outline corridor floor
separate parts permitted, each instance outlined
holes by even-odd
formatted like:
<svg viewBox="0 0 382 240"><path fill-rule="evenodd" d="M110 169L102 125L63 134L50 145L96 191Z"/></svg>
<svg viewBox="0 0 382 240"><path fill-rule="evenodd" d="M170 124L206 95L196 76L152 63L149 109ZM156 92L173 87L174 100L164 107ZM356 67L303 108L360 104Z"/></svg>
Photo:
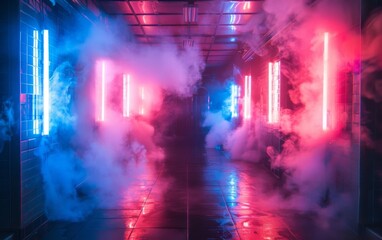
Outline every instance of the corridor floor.
<svg viewBox="0 0 382 240"><path fill-rule="evenodd" d="M165 159L158 163L142 162L137 162L130 166L132 178L126 187L126 191L118 202L111 207L105 207L97 209L83 221L75 222L58 221L49 223L35 235L32 239L57 240L69 239L74 240L89 240L146 239L150 240L215 239L246 239L250 240L265 239L274 240L327 239L358 239L343 227L329 223L324 225L316 223L315 214L285 209L274 204L266 204L271 199L264 196L271 196L280 182L263 164L230 160L225 153L214 149L204 150L193 148L183 148L168 149Z"/></svg>

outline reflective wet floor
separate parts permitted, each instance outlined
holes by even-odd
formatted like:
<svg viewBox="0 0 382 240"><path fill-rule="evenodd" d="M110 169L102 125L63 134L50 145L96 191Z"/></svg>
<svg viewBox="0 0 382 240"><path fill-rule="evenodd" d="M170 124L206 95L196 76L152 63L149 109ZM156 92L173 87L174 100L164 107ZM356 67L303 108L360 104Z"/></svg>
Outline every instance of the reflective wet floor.
<svg viewBox="0 0 382 240"><path fill-rule="evenodd" d="M269 196L278 189L280 181L264 164L230 160L226 153L212 149L208 150L194 147L168 148L166 158L160 162L135 162L127 166L131 172L131 177L119 199L115 203L100 202L101 208L97 209L83 221L75 222L49 222L33 239L39 239L60 240L65 239L81 240L146 239L152 240L213 239L248 239L253 240L260 239L279 240L286 239L290 240L301 239L357 239L348 228L331 223L325 224L317 224L315 214L304 212L284 209L276 204L265 204L270 200Z"/></svg>

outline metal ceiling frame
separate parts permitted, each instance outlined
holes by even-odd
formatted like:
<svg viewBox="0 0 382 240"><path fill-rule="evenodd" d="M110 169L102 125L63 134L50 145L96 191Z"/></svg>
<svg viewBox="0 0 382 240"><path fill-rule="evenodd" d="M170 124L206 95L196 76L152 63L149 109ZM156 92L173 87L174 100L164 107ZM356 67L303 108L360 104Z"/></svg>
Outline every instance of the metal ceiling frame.
<svg viewBox="0 0 382 240"><path fill-rule="evenodd" d="M198 19L203 18L204 22L188 23L183 22L183 13L181 7L187 5L190 1L178 1L132 0L121 1L115 0L97 0L102 10L111 17L124 17L138 41L148 44L159 44L163 38L172 38L173 42L181 47L183 46L183 41L190 38L198 44L207 64L214 64L223 65L233 57L238 52L239 42L242 35L246 33L245 31L250 18L258 13L262 12L262 4L264 0L241 1L215 0L194 1L195 5L204 7L198 12ZM142 16L150 16L150 22L145 22L141 21ZM148 12L135 10L141 8L146 5ZM226 18L222 24L222 16ZM159 21L164 19L164 24ZM242 20L243 15L247 18ZM139 5L132 6L135 4L142 4L137 7ZM162 11L157 10L159 6ZM149 27L151 32L147 32ZM166 9L172 9L167 12ZM231 23L227 23L227 21L232 21ZM175 18L175 22L171 23ZM231 20L227 17L233 18ZM244 29L244 31L239 30Z"/></svg>

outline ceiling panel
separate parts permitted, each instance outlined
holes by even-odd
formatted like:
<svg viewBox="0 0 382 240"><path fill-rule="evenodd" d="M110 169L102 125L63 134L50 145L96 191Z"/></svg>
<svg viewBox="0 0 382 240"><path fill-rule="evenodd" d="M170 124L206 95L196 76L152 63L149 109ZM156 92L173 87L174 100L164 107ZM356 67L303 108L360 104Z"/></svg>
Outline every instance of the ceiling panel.
<svg viewBox="0 0 382 240"><path fill-rule="evenodd" d="M153 25L158 23L158 16L156 15L137 15L138 21L139 19L140 24L145 25Z"/></svg>
<svg viewBox="0 0 382 240"><path fill-rule="evenodd" d="M190 33L193 35L213 35L215 31L215 26L203 26L197 25L193 25L191 26L190 27Z"/></svg>
<svg viewBox="0 0 382 240"><path fill-rule="evenodd" d="M230 56L229 55L227 56L213 56L209 55L208 58L208 60L215 61L223 61L227 60Z"/></svg>
<svg viewBox="0 0 382 240"><path fill-rule="evenodd" d="M152 2L157 13L163 13L168 14L166 13L175 14L182 14L183 12L183 5L184 7L186 3L185 2L173 1L165 1L161 2Z"/></svg>
<svg viewBox="0 0 382 240"><path fill-rule="evenodd" d="M149 35L155 36L156 35L162 36L165 35L185 35L189 32L188 31L186 26L143 26L143 28L146 34Z"/></svg>
<svg viewBox="0 0 382 240"><path fill-rule="evenodd" d="M203 43L199 44L198 44L200 49L207 50L209 50L211 45L212 44L208 44Z"/></svg>
<svg viewBox="0 0 382 240"><path fill-rule="evenodd" d="M167 36L150 36L148 37L147 37L151 43L170 43L179 44L183 43L183 40L187 38L183 37Z"/></svg>
<svg viewBox="0 0 382 240"><path fill-rule="evenodd" d="M237 30L237 26L236 25L232 25L230 26L218 26L216 33L218 35L235 35L235 34Z"/></svg>
<svg viewBox="0 0 382 240"><path fill-rule="evenodd" d="M125 21L129 23L129 25L135 25L139 24L135 16L136 15L123 15L122 17Z"/></svg>
<svg viewBox="0 0 382 240"><path fill-rule="evenodd" d="M138 15L138 18L141 24L146 25L180 25L184 24L182 15Z"/></svg>
<svg viewBox="0 0 382 240"><path fill-rule="evenodd" d="M212 44L211 49L212 50L230 50L237 49L238 47L238 45L236 44Z"/></svg>
<svg viewBox="0 0 382 240"><path fill-rule="evenodd" d="M234 51L235 50L230 50L228 51L225 50L221 51L210 51L209 54L211 56L223 56L232 55Z"/></svg>
<svg viewBox="0 0 382 240"><path fill-rule="evenodd" d="M212 66L220 66L225 63L225 61L219 60L218 61L214 60L207 60L207 65Z"/></svg>
<svg viewBox="0 0 382 240"><path fill-rule="evenodd" d="M154 14L156 13L155 8L152 3L151 1L129 1L130 4L136 14Z"/></svg>
<svg viewBox="0 0 382 240"><path fill-rule="evenodd" d="M111 14L131 14L132 12L126 1L113 1L107 2L103 1L99 3L101 3L101 7L105 10L106 13Z"/></svg>
<svg viewBox="0 0 382 240"><path fill-rule="evenodd" d="M216 35L239 35L244 33L249 30L251 29L247 27L242 25L225 25L223 26L218 26L217 30L216 31Z"/></svg>
<svg viewBox="0 0 382 240"><path fill-rule="evenodd" d="M149 43L149 42L146 37L137 37L137 41L140 43Z"/></svg>
<svg viewBox="0 0 382 240"><path fill-rule="evenodd" d="M247 24L251 18L253 16L246 14L224 14L220 19L220 24Z"/></svg>
<svg viewBox="0 0 382 240"><path fill-rule="evenodd" d="M213 42L213 38L211 37L194 36L193 36L191 37L194 41L195 39L195 42L202 43L211 43Z"/></svg>
<svg viewBox="0 0 382 240"><path fill-rule="evenodd" d="M143 30L142 32L141 26L130 26L131 31L136 35L143 35Z"/></svg>
<svg viewBox="0 0 382 240"><path fill-rule="evenodd" d="M208 13L206 14L217 13L221 13L223 5L222 1L199 1L195 4L198 6L198 13L201 14Z"/></svg>
<svg viewBox="0 0 382 240"><path fill-rule="evenodd" d="M214 42L217 43L222 43L220 44L227 43L237 43L238 41L238 35L225 36L223 35L217 35L216 37L215 35Z"/></svg>
<svg viewBox="0 0 382 240"><path fill-rule="evenodd" d="M217 14L199 14L197 17L197 23L203 25L214 25L218 24L220 16Z"/></svg>
<svg viewBox="0 0 382 240"><path fill-rule="evenodd" d="M262 9L263 1L226 1L228 2L224 2L224 8L223 12L226 13L257 13L261 11Z"/></svg>

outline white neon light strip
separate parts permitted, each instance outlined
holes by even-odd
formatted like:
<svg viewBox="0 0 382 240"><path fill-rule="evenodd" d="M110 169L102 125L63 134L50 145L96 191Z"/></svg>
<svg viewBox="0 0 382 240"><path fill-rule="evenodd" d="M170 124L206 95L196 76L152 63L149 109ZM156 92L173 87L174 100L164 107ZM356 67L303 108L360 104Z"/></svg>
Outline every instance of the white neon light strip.
<svg viewBox="0 0 382 240"><path fill-rule="evenodd" d="M244 105L244 119L250 119L251 117L251 76L247 76L249 75L245 76L245 88Z"/></svg>
<svg viewBox="0 0 382 240"><path fill-rule="evenodd" d="M143 96L145 96L144 91L144 87L142 87L141 90L141 105L140 114L143 115L144 115L145 110L144 109L144 101L145 97Z"/></svg>
<svg viewBox="0 0 382 240"><path fill-rule="evenodd" d="M279 122L280 114L280 61L276 61L278 62L270 62L268 68L268 123L277 123Z"/></svg>
<svg viewBox="0 0 382 240"><path fill-rule="evenodd" d="M231 85L231 104L230 108L232 117L234 118L238 117L238 111L237 113L238 107L238 93L239 89L237 85L236 84L232 84L234 85Z"/></svg>
<svg viewBox="0 0 382 240"><path fill-rule="evenodd" d="M43 30L43 130L42 134L45 135L49 135L50 123L50 94L49 87L50 89L49 78L49 66L50 62L49 57L49 34L48 30Z"/></svg>
<svg viewBox="0 0 382 240"><path fill-rule="evenodd" d="M39 134L40 132L40 126L38 117L38 113L37 104L38 104L36 95L39 95L39 43L38 45L39 38L39 33L36 29L33 32L33 68L32 66L33 72L33 93L32 91L33 99L32 107L33 117L33 134Z"/></svg>
<svg viewBox="0 0 382 240"><path fill-rule="evenodd" d="M234 98L233 96L233 109L232 116L236 118L237 116L238 118L238 101L239 93L239 89L238 85L234 85L233 94Z"/></svg>
<svg viewBox="0 0 382 240"><path fill-rule="evenodd" d="M272 110L273 104L272 99L273 101L272 94L273 76L273 64L274 63L270 62L268 68L268 121L269 123L273 123L273 117Z"/></svg>
<svg viewBox="0 0 382 240"><path fill-rule="evenodd" d="M278 61L273 64L273 87L272 91L273 101L273 114L272 112L273 123L278 123L279 121L280 101L280 62Z"/></svg>
<svg viewBox="0 0 382 240"><path fill-rule="evenodd" d="M323 60L323 98L322 117L322 127L324 131L328 129L328 60L329 36L328 32L324 32L324 41Z"/></svg>
<svg viewBox="0 0 382 240"><path fill-rule="evenodd" d="M123 116L125 117L129 117L130 115L130 75L123 74Z"/></svg>

